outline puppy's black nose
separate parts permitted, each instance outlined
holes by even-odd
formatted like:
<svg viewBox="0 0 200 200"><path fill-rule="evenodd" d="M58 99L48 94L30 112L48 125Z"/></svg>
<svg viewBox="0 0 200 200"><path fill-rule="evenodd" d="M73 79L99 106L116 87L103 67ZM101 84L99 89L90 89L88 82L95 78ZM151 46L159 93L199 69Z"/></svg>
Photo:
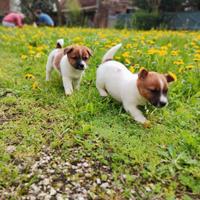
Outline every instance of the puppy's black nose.
<svg viewBox="0 0 200 200"><path fill-rule="evenodd" d="M167 103L168 102L161 102L163 101L159 102L160 107L164 107Z"/></svg>
<svg viewBox="0 0 200 200"><path fill-rule="evenodd" d="M81 64L79 65L80 69L84 69L84 64Z"/></svg>

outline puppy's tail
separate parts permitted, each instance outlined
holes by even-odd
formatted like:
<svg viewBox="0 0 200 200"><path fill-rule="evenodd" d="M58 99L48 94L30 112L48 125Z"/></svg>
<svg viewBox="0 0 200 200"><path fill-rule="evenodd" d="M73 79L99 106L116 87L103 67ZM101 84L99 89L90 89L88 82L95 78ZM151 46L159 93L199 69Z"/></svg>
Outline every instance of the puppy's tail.
<svg viewBox="0 0 200 200"><path fill-rule="evenodd" d="M103 56L102 63L106 62L107 61L112 60L115 54L122 45L121 43L117 45L108 50L106 54Z"/></svg>
<svg viewBox="0 0 200 200"><path fill-rule="evenodd" d="M56 44L56 48L62 48L64 45L64 39L58 39Z"/></svg>

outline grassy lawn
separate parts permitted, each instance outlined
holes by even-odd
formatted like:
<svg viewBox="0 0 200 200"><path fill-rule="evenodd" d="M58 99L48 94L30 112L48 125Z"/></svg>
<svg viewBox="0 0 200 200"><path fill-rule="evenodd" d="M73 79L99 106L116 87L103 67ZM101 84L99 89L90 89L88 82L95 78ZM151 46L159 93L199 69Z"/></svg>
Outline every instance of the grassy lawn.
<svg viewBox="0 0 200 200"><path fill-rule="evenodd" d="M80 29L54 28L38 28L26 27L22 29L7 29L0 27L0 126L0 193L3 197L3 190L11 191L11 188L15 188L15 194L12 198L17 199L26 194L30 185L37 181L37 176L30 178L28 171L45 147L52 149L55 157L59 155L64 162L74 152L70 149L82 148L74 156L80 160L86 157L109 167L113 177L113 181L122 188L119 199L127 199L131 198L142 199L200 199L200 73L200 32L141 31ZM151 128L145 128L136 122L123 110L122 106L110 98L104 98L100 97L95 87L95 73L103 55L110 47L120 42L124 43L123 47L115 57L136 72L142 67L164 73L171 72L177 75L177 81L171 84L169 94L169 104L166 108L158 109L148 105L143 109L151 123ZM55 43L58 38L64 38L66 46L75 43L86 45L92 49L94 54L81 84L80 90L75 92L69 97L65 97L61 79L55 71L50 82L45 82L45 68L48 52L55 47ZM114 188L112 195L106 197L102 193L100 199L117 199ZM24 171L19 169L19 163L25 163ZM101 194L96 192L97 197ZM26 187L22 185L26 182Z"/></svg>

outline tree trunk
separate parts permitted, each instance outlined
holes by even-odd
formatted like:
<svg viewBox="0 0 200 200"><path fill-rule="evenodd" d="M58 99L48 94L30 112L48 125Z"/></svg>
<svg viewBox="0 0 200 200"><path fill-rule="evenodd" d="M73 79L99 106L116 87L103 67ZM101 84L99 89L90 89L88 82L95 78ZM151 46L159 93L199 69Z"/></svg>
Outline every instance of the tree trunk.
<svg viewBox="0 0 200 200"><path fill-rule="evenodd" d="M55 0L55 2L57 10L57 15L58 25L61 26L62 24L62 12L60 2L57 0Z"/></svg>
<svg viewBox="0 0 200 200"><path fill-rule="evenodd" d="M97 6L97 11L95 15L94 23L96 28L106 28L108 24L109 9L109 5L102 0L98 0L97 3L98 1Z"/></svg>

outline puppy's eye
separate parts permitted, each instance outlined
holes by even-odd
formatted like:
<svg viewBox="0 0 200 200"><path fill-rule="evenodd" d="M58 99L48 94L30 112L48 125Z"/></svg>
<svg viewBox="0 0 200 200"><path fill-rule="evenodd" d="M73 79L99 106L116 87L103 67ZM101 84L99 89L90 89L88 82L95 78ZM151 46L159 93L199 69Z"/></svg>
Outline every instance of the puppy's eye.
<svg viewBox="0 0 200 200"><path fill-rule="evenodd" d="M151 93L155 94L161 92L159 90L155 89L148 89Z"/></svg>
<svg viewBox="0 0 200 200"><path fill-rule="evenodd" d="M89 58L86 57L81 58L85 61Z"/></svg>

